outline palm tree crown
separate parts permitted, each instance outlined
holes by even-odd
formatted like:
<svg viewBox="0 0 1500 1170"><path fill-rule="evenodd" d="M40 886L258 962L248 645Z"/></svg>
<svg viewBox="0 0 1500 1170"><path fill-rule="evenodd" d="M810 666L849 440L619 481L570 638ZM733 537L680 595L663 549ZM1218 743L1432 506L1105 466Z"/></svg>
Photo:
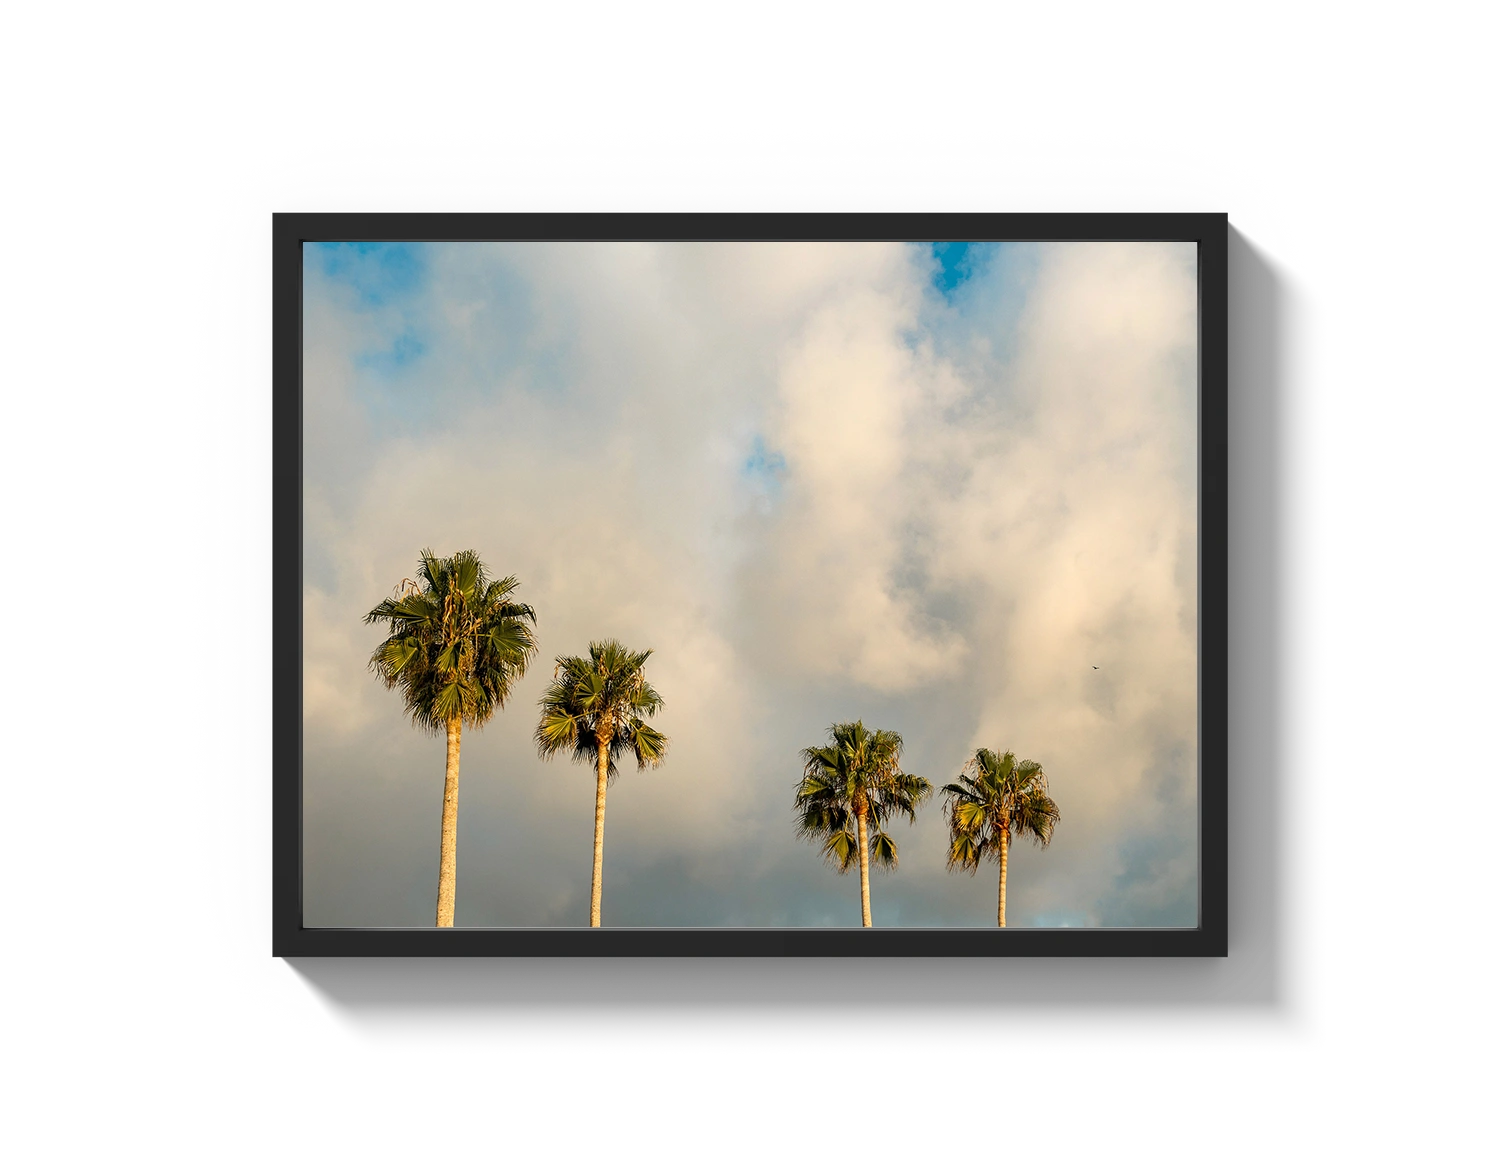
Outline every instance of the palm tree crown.
<svg viewBox="0 0 1500 1170"><path fill-rule="evenodd" d="M982 859L992 857L1000 866L998 925L1004 926L1009 843L1012 836L1030 837L1045 849L1061 813L1049 794L1047 778L1039 762L1017 759L1012 751L999 754L981 747L968 762L955 783L944 785L945 810L949 818L950 840L948 868L976 872Z"/></svg>
<svg viewBox="0 0 1500 1170"><path fill-rule="evenodd" d="M461 551L450 557L438 557L428 548L421 551L417 582L409 581L365 616L366 623L388 623L389 633L372 654L370 665L388 689L399 689L415 725L437 732L456 719L472 727L482 726L505 703L515 680L522 676L535 653L535 610L512 597L520 582L512 576L491 580L474 550Z"/></svg>
<svg viewBox="0 0 1500 1170"><path fill-rule="evenodd" d="M820 843L823 857L842 874L857 861L860 868L863 925L870 926L868 874L870 862L893 870L899 862L895 841L885 830L886 821L899 814L914 822L917 806L932 793L932 786L926 778L900 771L901 737L897 732L866 728L861 721L832 725L828 745L802 749L804 768L794 802L799 836Z"/></svg>
<svg viewBox="0 0 1500 1170"><path fill-rule="evenodd" d="M644 665L653 651L630 651L616 640L591 643L588 656L558 656L554 678L540 700L542 714L534 737L539 754L544 760L567 748L575 761L598 763L601 745L607 744L607 772L611 779L617 774L616 760L626 752L633 754L640 770L661 765L667 751L668 737L645 723L645 718L654 717L664 705L660 695L644 676Z"/></svg>

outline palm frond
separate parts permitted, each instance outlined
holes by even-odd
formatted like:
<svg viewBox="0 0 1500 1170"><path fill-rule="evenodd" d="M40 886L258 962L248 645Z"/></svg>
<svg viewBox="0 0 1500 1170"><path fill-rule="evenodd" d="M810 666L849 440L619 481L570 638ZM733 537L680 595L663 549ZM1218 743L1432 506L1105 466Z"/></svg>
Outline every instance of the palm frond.
<svg viewBox="0 0 1500 1170"><path fill-rule="evenodd" d="M959 831L950 834L950 845L947 860L947 868L951 870L958 869L972 872L977 871L981 859L985 851L982 840L975 834Z"/></svg>
<svg viewBox="0 0 1500 1170"><path fill-rule="evenodd" d="M1044 791L1033 788L1024 793L1017 803L1012 821L1012 829L1016 836L1029 836L1043 848L1049 846L1054 827L1060 819L1060 811L1057 805Z"/></svg>
<svg viewBox="0 0 1500 1170"><path fill-rule="evenodd" d="M638 770L660 766L666 755L668 744L668 738L658 730L647 725L638 718L634 718L625 730L626 743L636 758Z"/></svg>
<svg viewBox="0 0 1500 1170"><path fill-rule="evenodd" d="M831 831L824 840L821 851L823 855L842 875L858 860L858 841L855 833L846 828Z"/></svg>
<svg viewBox="0 0 1500 1170"><path fill-rule="evenodd" d="M982 802L968 799L951 801L950 808L950 820L956 830L967 834L982 835L989 811Z"/></svg>
<svg viewBox="0 0 1500 1170"><path fill-rule="evenodd" d="M549 758L559 750L571 747L578 737L578 728L576 716L564 710L553 710L544 713L536 730L534 738L540 755L544 758Z"/></svg>
<svg viewBox="0 0 1500 1170"><path fill-rule="evenodd" d="M871 864L894 871L898 865L897 847L894 840L886 833L882 831L877 831L871 835L869 842Z"/></svg>

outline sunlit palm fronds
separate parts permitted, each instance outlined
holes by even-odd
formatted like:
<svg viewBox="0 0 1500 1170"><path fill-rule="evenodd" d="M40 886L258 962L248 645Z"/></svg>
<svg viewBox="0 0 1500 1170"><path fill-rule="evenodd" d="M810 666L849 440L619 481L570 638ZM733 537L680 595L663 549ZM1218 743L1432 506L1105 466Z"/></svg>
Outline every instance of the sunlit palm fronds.
<svg viewBox="0 0 1500 1170"><path fill-rule="evenodd" d="M985 857L998 857L1001 831L1008 831L1014 836L1031 838L1043 847L1049 844L1055 824L1060 820L1060 811L1048 792L1048 782L1041 765L1033 760L1018 760L1013 752L997 753L981 747L954 783L943 786L950 827L949 868L974 870Z"/></svg>
<svg viewBox="0 0 1500 1170"><path fill-rule="evenodd" d="M468 550L437 558L430 549L421 552L417 582L408 582L364 616L368 624L386 623L389 633L370 657L371 668L388 688L401 690L407 711L417 725L436 732L456 718L470 726L482 726L507 700L514 682L524 674L536 651L534 609L513 596L520 583L513 575L492 580L475 552Z"/></svg>
<svg viewBox="0 0 1500 1170"><path fill-rule="evenodd" d="M554 678L540 700L541 714L534 738L540 756L547 759L566 749L575 761L597 763L601 747L605 750L609 777L617 774L616 760L627 753L633 756L640 770L661 765L668 749L668 737L644 721L657 715L663 706L662 697L644 677L644 666L653 651L631 651L614 640L591 643L588 655L557 657Z"/></svg>

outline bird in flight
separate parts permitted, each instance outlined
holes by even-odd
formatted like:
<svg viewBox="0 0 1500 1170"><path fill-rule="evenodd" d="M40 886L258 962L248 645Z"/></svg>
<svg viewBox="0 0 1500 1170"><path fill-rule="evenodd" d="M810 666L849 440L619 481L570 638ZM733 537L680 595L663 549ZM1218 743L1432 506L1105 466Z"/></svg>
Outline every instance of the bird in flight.
<svg viewBox="0 0 1500 1170"><path fill-rule="evenodd" d="M1098 670L1100 668L1096 665L1094 665L1093 668L1094 670Z"/></svg>

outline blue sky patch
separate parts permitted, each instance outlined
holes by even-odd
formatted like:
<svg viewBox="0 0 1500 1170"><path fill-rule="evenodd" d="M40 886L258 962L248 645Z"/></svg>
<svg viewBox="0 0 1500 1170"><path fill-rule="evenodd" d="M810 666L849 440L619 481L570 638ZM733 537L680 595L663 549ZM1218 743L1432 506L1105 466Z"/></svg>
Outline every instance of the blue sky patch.
<svg viewBox="0 0 1500 1170"><path fill-rule="evenodd" d="M751 453L743 465L744 472L750 476L776 478L785 471L786 465L784 457L780 452L767 449L763 436L758 434L754 437Z"/></svg>
<svg viewBox="0 0 1500 1170"><path fill-rule="evenodd" d="M757 434L753 440L750 454L742 465L741 472L758 501L758 510L766 514L781 497L787 464L781 452L767 448L763 435Z"/></svg>
<svg viewBox="0 0 1500 1170"><path fill-rule="evenodd" d="M394 338L388 348L361 352L354 357L357 366L388 374L392 373L420 358L427 352L427 344L409 327Z"/></svg>
<svg viewBox="0 0 1500 1170"><path fill-rule="evenodd" d="M426 273L426 261L423 244L399 242L340 242L336 243L311 243L306 246L315 250L325 276L351 287L365 305L384 305L395 298L409 296L421 286Z"/></svg>
<svg viewBox="0 0 1500 1170"><path fill-rule="evenodd" d="M933 285L949 300L961 285L972 278L985 267L996 249L996 244L959 241L941 241L932 243L932 254L939 264L933 278Z"/></svg>
<svg viewBox="0 0 1500 1170"><path fill-rule="evenodd" d="M972 267L968 260L968 255L972 245L967 242L934 242L932 246L933 255L938 262L938 268L933 278L934 285L945 294L949 293L972 274Z"/></svg>

